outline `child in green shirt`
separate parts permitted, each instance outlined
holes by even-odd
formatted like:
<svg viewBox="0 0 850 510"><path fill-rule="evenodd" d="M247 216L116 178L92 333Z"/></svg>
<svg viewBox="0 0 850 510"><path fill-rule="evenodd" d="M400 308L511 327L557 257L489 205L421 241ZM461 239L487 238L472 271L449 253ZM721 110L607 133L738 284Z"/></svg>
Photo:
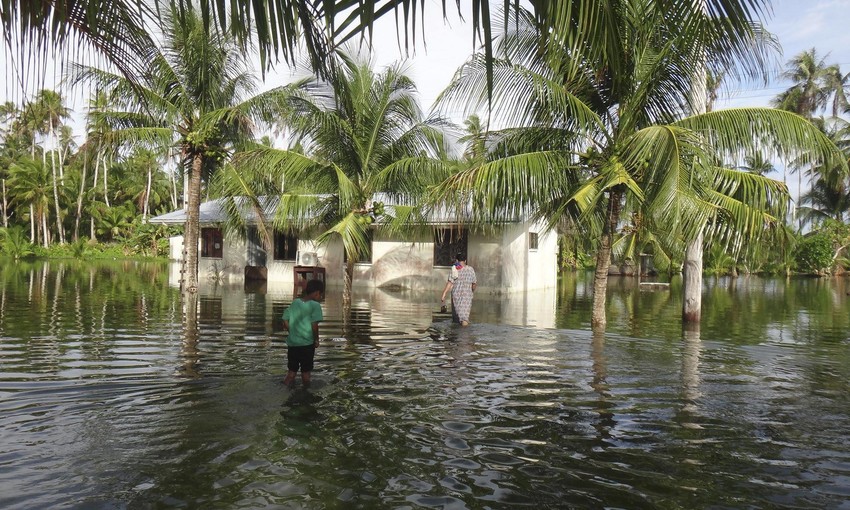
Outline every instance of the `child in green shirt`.
<svg viewBox="0 0 850 510"><path fill-rule="evenodd" d="M283 314L283 320L284 328L290 332L286 341L287 345L288 371L283 383L290 387L294 386L296 374L300 368L302 382L306 389L310 384L310 378L314 363L315 350L319 344L319 322L323 320L323 316L321 306L318 302L324 291L324 282L320 280L309 280L301 296L293 301Z"/></svg>

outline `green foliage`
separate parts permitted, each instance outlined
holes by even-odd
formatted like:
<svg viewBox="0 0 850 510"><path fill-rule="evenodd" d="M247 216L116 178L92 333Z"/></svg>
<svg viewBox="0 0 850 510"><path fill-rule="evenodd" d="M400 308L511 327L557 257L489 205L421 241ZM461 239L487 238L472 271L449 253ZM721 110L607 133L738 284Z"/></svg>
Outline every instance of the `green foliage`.
<svg viewBox="0 0 850 510"><path fill-rule="evenodd" d="M17 260L34 255L33 244L29 241L22 227L15 226L8 228L0 228L0 249L4 255L11 257Z"/></svg>
<svg viewBox="0 0 850 510"><path fill-rule="evenodd" d="M732 270L736 262L734 258L728 254L723 246L719 244L715 244L710 246L705 255L704 273L712 275L722 275L729 274Z"/></svg>
<svg viewBox="0 0 850 510"><path fill-rule="evenodd" d="M817 232L804 238L797 247L796 256L797 269L803 272L814 274L823 274L828 273L833 261L833 253L832 243L829 236L825 233L821 232Z"/></svg>
<svg viewBox="0 0 850 510"><path fill-rule="evenodd" d="M584 245L581 239L576 236L561 235L558 239L558 244L559 248L558 255L558 267L560 271L569 270L583 269L593 267L594 261L592 254Z"/></svg>

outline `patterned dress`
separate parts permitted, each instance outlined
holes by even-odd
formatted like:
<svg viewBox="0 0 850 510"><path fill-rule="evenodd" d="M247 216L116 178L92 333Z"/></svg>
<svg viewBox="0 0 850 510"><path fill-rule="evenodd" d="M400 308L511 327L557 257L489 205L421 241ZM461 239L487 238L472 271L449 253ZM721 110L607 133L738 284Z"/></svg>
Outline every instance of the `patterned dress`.
<svg viewBox="0 0 850 510"><path fill-rule="evenodd" d="M458 271L458 275L453 281L451 276L450 279L453 284L451 289L453 316L454 320L458 322L468 322L469 320L473 297L472 284L477 283L476 275L474 269L470 266L464 266Z"/></svg>

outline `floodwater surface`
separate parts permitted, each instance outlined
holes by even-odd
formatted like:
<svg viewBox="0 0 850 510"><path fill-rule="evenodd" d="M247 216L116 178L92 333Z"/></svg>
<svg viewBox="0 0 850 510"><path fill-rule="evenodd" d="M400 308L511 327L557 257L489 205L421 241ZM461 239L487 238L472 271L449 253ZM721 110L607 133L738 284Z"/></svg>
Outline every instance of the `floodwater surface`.
<svg viewBox="0 0 850 510"><path fill-rule="evenodd" d="M611 280L607 332L601 336L589 332L591 282L588 275L566 275L556 290L520 296L476 296L470 328L456 327L438 309L438 293L357 291L350 314L343 314L339 289L328 289L313 388L284 388L285 349L278 319L292 295L208 285L201 290L197 318L184 314L179 291L168 287L166 264L128 262L6 264L0 270L0 508L366 508L850 508L850 291L844 279L771 279L752 277L706 280L701 331L682 333L680 289L675 279L669 290L642 293L633 279Z"/></svg>

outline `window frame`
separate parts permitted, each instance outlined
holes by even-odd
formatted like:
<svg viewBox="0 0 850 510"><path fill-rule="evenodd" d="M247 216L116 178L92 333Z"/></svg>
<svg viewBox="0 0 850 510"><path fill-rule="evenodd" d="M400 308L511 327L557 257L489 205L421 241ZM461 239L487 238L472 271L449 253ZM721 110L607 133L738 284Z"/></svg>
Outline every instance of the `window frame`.
<svg viewBox="0 0 850 510"><path fill-rule="evenodd" d="M273 258L274 261L285 262L297 262L299 239L297 235L277 230L275 230L274 233ZM286 251L282 255L281 251Z"/></svg>
<svg viewBox="0 0 850 510"><path fill-rule="evenodd" d="M537 251L539 247L539 232L528 232L528 247L529 251Z"/></svg>
<svg viewBox="0 0 850 510"><path fill-rule="evenodd" d="M200 234L201 243L200 258L212 258L223 259L223 232L221 228L217 227L202 227Z"/></svg>
<svg viewBox="0 0 850 510"><path fill-rule="evenodd" d="M467 228L450 227L434 228L434 236L433 263L433 267L448 267L452 265L455 259L456 253L467 253L469 244L469 232Z"/></svg>

